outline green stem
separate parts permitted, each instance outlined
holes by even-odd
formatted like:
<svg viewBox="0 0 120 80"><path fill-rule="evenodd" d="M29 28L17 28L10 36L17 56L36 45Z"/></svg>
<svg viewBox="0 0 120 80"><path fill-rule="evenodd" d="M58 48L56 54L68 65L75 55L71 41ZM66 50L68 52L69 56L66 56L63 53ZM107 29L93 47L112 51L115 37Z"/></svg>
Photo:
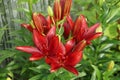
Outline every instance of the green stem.
<svg viewBox="0 0 120 80"><path fill-rule="evenodd" d="M28 3L30 14L32 14L32 0L29 0Z"/></svg>

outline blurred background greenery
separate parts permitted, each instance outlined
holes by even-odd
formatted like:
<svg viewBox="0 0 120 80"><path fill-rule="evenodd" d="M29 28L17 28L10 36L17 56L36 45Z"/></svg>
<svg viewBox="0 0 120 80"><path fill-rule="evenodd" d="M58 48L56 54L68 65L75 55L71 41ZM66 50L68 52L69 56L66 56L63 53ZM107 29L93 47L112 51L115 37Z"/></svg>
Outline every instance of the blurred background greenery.
<svg viewBox="0 0 120 80"><path fill-rule="evenodd" d="M21 22L22 23L29 23L31 20L31 13L34 12L39 12L46 16L47 16L47 7L48 5L53 6L53 4L54 0L0 0L0 80L120 80L120 1L118 0L73 0L73 2L71 10L71 15L74 20L81 14L86 15L87 19L89 26L90 26L100 21L103 32L103 36L98 39L94 40L92 44L87 47L84 51L84 55L82 60L76 67L80 74L76 76L63 69L58 71L54 73L50 73L49 70L49 66L44 63L44 60L32 62L31 63L28 59L29 55L19 51L16 51L15 48L16 45L33 45L31 35L31 33L20 27Z"/></svg>

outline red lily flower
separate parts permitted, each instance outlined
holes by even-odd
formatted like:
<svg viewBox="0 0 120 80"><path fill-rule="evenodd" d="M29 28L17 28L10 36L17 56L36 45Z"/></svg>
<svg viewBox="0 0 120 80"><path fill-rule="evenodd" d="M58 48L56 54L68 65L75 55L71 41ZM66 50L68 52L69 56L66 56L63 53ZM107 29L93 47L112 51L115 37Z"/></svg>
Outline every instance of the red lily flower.
<svg viewBox="0 0 120 80"><path fill-rule="evenodd" d="M60 49L62 53L63 52L67 52L65 54L59 53L55 55L57 56L53 57L50 57L46 59L46 61L51 67L51 72L53 72L60 68L61 67L62 67L71 72L77 75L78 75L78 71L76 70L74 66L81 61L82 57L82 51L84 48L86 44L85 40L84 42L80 42L80 44L75 45L78 46L74 48L75 44L75 41L72 39L68 41L65 45L65 47L63 47Z"/></svg>
<svg viewBox="0 0 120 80"><path fill-rule="evenodd" d="M84 40L86 40L88 45L89 44L92 43L90 41L96 38L97 38L102 35L102 32L96 32L96 30L99 26L101 24L98 23L94 25L89 28L88 27L85 17L82 15L81 15L76 19L73 29L73 35L77 42Z"/></svg>
<svg viewBox="0 0 120 80"><path fill-rule="evenodd" d="M39 33L35 28L33 31L33 40L35 44L35 47L27 46L20 46L16 47L16 49L21 51L26 52L30 54L32 54L32 55L29 60L34 61L34 60L38 60L46 56L46 57L49 56L55 56L53 55L57 54L58 50L58 48L61 47L60 45L59 47L57 46L55 46L61 44L59 43L59 39L58 38L55 34L56 30L55 32L55 27L52 27L48 33L47 35L42 35L42 33Z"/></svg>
<svg viewBox="0 0 120 80"><path fill-rule="evenodd" d="M37 27L37 30L41 33L42 32L43 33L47 33L50 28L50 26L48 26L48 23L46 19L43 15L35 13L34 12L32 16L35 27L36 29Z"/></svg>
<svg viewBox="0 0 120 80"><path fill-rule="evenodd" d="M34 22L33 26L34 24L34 29L37 29L40 33L44 33L45 34L49 31L51 24L49 17L47 19L41 14L33 13L32 17L33 19L33 24ZM32 25L24 23L22 24L21 25L21 26L26 28L27 29L31 32L33 32L33 28Z"/></svg>

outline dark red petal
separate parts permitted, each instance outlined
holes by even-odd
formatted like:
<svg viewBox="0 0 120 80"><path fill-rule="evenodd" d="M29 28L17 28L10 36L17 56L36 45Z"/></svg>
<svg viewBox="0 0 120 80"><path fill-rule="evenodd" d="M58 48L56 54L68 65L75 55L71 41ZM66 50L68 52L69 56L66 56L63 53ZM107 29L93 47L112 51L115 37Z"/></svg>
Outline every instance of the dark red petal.
<svg viewBox="0 0 120 80"><path fill-rule="evenodd" d="M74 67L65 65L64 68L69 71L76 75L78 75L78 72Z"/></svg>
<svg viewBox="0 0 120 80"><path fill-rule="evenodd" d="M41 34L43 31L42 21L37 13L33 13L32 17L33 19L34 24L37 29Z"/></svg>
<svg viewBox="0 0 120 80"><path fill-rule="evenodd" d="M85 15L80 15L82 22L82 27L81 32L82 30L86 31L88 28L87 22L85 17L83 16Z"/></svg>
<svg viewBox="0 0 120 80"><path fill-rule="evenodd" d="M47 57L46 59L46 63L50 65L51 66L51 70L49 71L53 72L60 68L62 66L58 63L57 59L56 59L53 57Z"/></svg>
<svg viewBox="0 0 120 80"><path fill-rule="evenodd" d="M80 16L76 19L73 29L73 35L75 36L80 32L82 25L81 17ZM81 36L80 34L79 36Z"/></svg>
<svg viewBox="0 0 120 80"><path fill-rule="evenodd" d="M74 66L81 61L82 57L82 51L78 52L73 52L69 55L68 56L66 59L65 65Z"/></svg>
<svg viewBox="0 0 120 80"><path fill-rule="evenodd" d="M16 49L21 51L26 52L30 54L32 54L32 56L28 59L31 61L38 60L44 57L44 56L37 48L29 46L19 46L17 47L16 48Z"/></svg>
<svg viewBox="0 0 120 80"><path fill-rule="evenodd" d="M98 23L89 28L87 34L86 32L86 36L89 36L96 33L96 29L101 25Z"/></svg>
<svg viewBox="0 0 120 80"><path fill-rule="evenodd" d="M48 26L48 23L46 19L42 14L38 14L39 17L42 22L42 26L45 27L43 26Z"/></svg>
<svg viewBox="0 0 120 80"><path fill-rule="evenodd" d="M32 55L29 59L30 61L39 60L44 57L44 55L40 53L32 53Z"/></svg>
<svg viewBox="0 0 120 80"><path fill-rule="evenodd" d="M24 52L30 53L30 54L34 53L38 52L36 53L41 53L37 48L29 46L17 46L16 49Z"/></svg>
<svg viewBox="0 0 120 80"><path fill-rule="evenodd" d="M73 28L74 23L70 15L68 15L66 19L68 22L71 28L72 30Z"/></svg>
<svg viewBox="0 0 120 80"><path fill-rule="evenodd" d="M67 38L69 37L71 31L71 27L69 23L67 22L69 21L66 21L63 26L64 28L64 37Z"/></svg>
<svg viewBox="0 0 120 80"><path fill-rule="evenodd" d="M56 53L60 55L65 55L66 53L65 47L64 46L62 42L59 42L59 44L58 49Z"/></svg>
<svg viewBox="0 0 120 80"><path fill-rule="evenodd" d="M57 49L58 51L59 44L59 40L57 36L54 36L49 42L49 55L53 55L51 56L56 55Z"/></svg>
<svg viewBox="0 0 120 80"><path fill-rule="evenodd" d="M56 27L52 27L47 34L48 42L50 40L55 36L56 32Z"/></svg>
<svg viewBox="0 0 120 80"><path fill-rule="evenodd" d="M53 7L54 11L54 16L55 20L59 21L61 18L61 6L59 0L55 0L54 5L54 9Z"/></svg>
<svg viewBox="0 0 120 80"><path fill-rule="evenodd" d="M33 32L33 29L31 25L29 24L24 23L22 24L21 25L21 26L27 29L31 32Z"/></svg>
<svg viewBox="0 0 120 80"><path fill-rule="evenodd" d="M33 33L33 40L38 49L42 51L41 52L47 51L48 49L48 43L47 38L40 33L36 30L34 28Z"/></svg>
<svg viewBox="0 0 120 80"><path fill-rule="evenodd" d="M65 7L61 9L63 9L62 16L63 19L64 17L69 15L72 3L72 0L65 0L64 6Z"/></svg>
<svg viewBox="0 0 120 80"><path fill-rule="evenodd" d="M62 13L63 13L65 2L65 0L60 0L60 4L62 8Z"/></svg>
<svg viewBox="0 0 120 80"><path fill-rule="evenodd" d="M61 67L59 64L54 64L56 63L52 64L51 63L51 68L50 72L54 72Z"/></svg>
<svg viewBox="0 0 120 80"><path fill-rule="evenodd" d="M75 41L76 40L72 39L68 41L67 41L65 45L66 50L66 54L67 54L72 50L74 45L75 45Z"/></svg>
<svg viewBox="0 0 120 80"><path fill-rule="evenodd" d="M81 51L85 48L86 44L86 40L84 40L80 41L74 48L74 51L78 51L77 52Z"/></svg>
<svg viewBox="0 0 120 80"><path fill-rule="evenodd" d="M50 29L52 22L51 17L49 15L46 20L47 20L48 26L47 25L48 29Z"/></svg>
<svg viewBox="0 0 120 80"><path fill-rule="evenodd" d="M99 37L102 35L102 32L99 32L95 34L86 40L90 41Z"/></svg>
<svg viewBox="0 0 120 80"><path fill-rule="evenodd" d="M78 32L79 33L75 33L79 35L77 35L78 40L83 40L83 36L84 36L88 29L87 23L85 17L82 15L79 16L81 20L81 25L79 26L80 28Z"/></svg>
<svg viewBox="0 0 120 80"><path fill-rule="evenodd" d="M43 28L45 34L49 31L50 27L50 26L47 20L42 14L38 14L39 17L41 21L41 24Z"/></svg>

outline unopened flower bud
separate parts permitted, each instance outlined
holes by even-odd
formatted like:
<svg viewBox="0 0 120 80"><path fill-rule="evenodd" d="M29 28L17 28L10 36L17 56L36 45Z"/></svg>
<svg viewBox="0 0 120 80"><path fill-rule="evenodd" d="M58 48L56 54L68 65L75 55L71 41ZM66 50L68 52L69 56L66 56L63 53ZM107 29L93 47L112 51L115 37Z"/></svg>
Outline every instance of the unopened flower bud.
<svg viewBox="0 0 120 80"><path fill-rule="evenodd" d="M48 10L48 15L52 17L53 16L53 12L51 7L49 6L48 5L47 12Z"/></svg>
<svg viewBox="0 0 120 80"><path fill-rule="evenodd" d="M54 9L53 7L54 11L54 16L57 22L58 21L61 19L61 8L60 1L59 0L55 0L54 5Z"/></svg>
<svg viewBox="0 0 120 80"><path fill-rule="evenodd" d="M102 6L105 1L106 0L99 0L99 5Z"/></svg>
<svg viewBox="0 0 120 80"><path fill-rule="evenodd" d="M108 65L108 71L112 70L114 67L114 61L110 61Z"/></svg>

